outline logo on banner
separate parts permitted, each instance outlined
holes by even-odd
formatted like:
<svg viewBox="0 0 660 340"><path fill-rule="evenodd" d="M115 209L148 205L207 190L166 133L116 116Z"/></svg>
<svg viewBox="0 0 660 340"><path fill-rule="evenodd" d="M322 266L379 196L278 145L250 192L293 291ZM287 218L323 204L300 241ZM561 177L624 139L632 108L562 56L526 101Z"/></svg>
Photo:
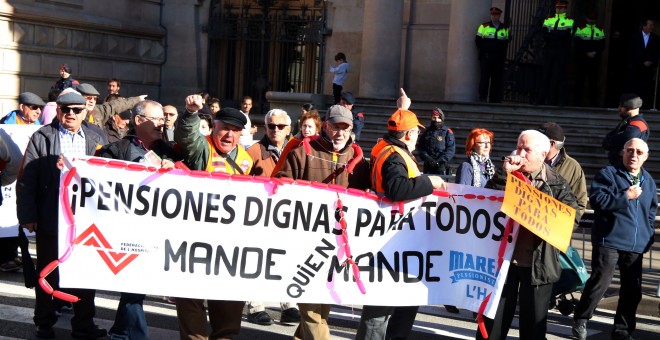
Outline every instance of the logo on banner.
<svg viewBox="0 0 660 340"><path fill-rule="evenodd" d="M449 277L452 279L452 284L464 280L469 280L481 282L495 287L497 263L494 258L489 258L481 256L476 256L470 253L466 253L452 250L450 253L450 259L449 270L453 275Z"/></svg>
<svg viewBox="0 0 660 340"><path fill-rule="evenodd" d="M91 226L78 236L74 242L74 244L79 245L88 246L96 248L98 253L111 271L116 275L134 260L138 257L139 254L125 252L123 251L114 251L112 247L94 223Z"/></svg>

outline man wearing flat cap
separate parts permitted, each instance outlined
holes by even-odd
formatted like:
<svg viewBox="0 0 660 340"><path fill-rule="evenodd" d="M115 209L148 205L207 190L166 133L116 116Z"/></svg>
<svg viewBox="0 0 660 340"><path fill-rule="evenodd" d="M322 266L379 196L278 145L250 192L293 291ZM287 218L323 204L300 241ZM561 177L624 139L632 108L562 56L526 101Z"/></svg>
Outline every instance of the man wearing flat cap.
<svg viewBox="0 0 660 340"><path fill-rule="evenodd" d="M510 40L509 30L508 26L500 21L502 10L496 7L491 7L490 12L491 20L480 25L475 38L475 42L477 46L480 65L479 100L485 102L498 103L502 101L503 72L508 44Z"/></svg>
<svg viewBox="0 0 660 340"><path fill-rule="evenodd" d="M372 150L371 155L371 189L379 195L384 196L393 201L403 201L415 199L432 194L435 189L446 188L446 184L439 175L424 175L420 173L412 153L415 149L420 131L424 126L420 124L415 113L406 109L399 109L392 114L388 121L388 133L379 140ZM413 325L418 308L417 306L396 307L392 306L364 306L356 336L356 340L375 339L404 339L408 337Z"/></svg>
<svg viewBox="0 0 660 340"><path fill-rule="evenodd" d="M635 94L623 94L620 99L620 103L618 109L619 115L622 119L615 129L609 132L605 137L602 144L603 148L608 151L608 160L611 165L615 165L621 161L621 150L626 142L633 138L639 138L646 142L650 135L650 130L647 123L640 112L643 102L641 98Z"/></svg>
<svg viewBox="0 0 660 340"><path fill-rule="evenodd" d="M105 124L116 114L119 114L134 107L136 104L145 99L148 95L143 95L127 98L117 98L116 100L108 101L100 105L96 105L98 98L100 94L93 85L87 83L83 83L76 86L75 88L86 100L86 108L88 112L86 119L89 123L92 123L102 129L103 129Z"/></svg>
<svg viewBox="0 0 660 340"><path fill-rule="evenodd" d="M30 92L24 92L19 95L19 109L12 111L0 120L0 124L35 125L41 125L39 119L42 109L45 104L41 98L35 94ZM0 240L0 271L9 272L18 271L21 267L21 261L18 255L18 237L2 237Z"/></svg>
<svg viewBox="0 0 660 340"><path fill-rule="evenodd" d="M537 130L547 136L550 141L550 148L545 160L546 165L556 171L559 175L565 179L576 198L577 203L576 216L576 220L580 220L587 206L588 200L586 182L584 171L578 162L573 158L569 156L564 145L566 139L562 128L559 124L552 122L545 122Z"/></svg>
<svg viewBox="0 0 660 340"><path fill-rule="evenodd" d="M573 31L574 20L566 15L568 2L561 0L555 2L555 14L548 17L543 21L544 39L545 44L543 50L543 74L541 88L538 99L539 104L566 106L567 96L567 67L570 53Z"/></svg>
<svg viewBox="0 0 660 340"><path fill-rule="evenodd" d="M85 106L86 99L76 92L69 92L57 98L57 119L36 131L32 136L26 150L16 186L17 194L17 214L20 226L36 233L37 261L37 273L53 261L58 259L58 205L61 166L60 159L61 155L68 157L93 156L101 148L103 141L101 136L82 123L87 113ZM92 339L106 336L106 329L100 329L94 324L95 306L94 301L95 291L87 289L61 289L80 298L79 302L73 304L74 316L71 320L72 337ZM40 338L51 338L55 336L53 326L57 320L53 304L53 297L37 285L35 288L36 300L33 320L36 326L36 336ZM59 287L58 269L45 278L53 288Z"/></svg>
<svg viewBox="0 0 660 340"><path fill-rule="evenodd" d="M328 109L320 136L312 140L305 138L302 144L288 153L281 169L275 176L333 184L348 188L367 189L369 185L369 165L361 156L362 151L353 141L350 136L353 125L353 116L350 110L340 105L333 105ZM301 321L294 334L294 339L315 340L326 340L330 339L328 320L331 305L325 304L318 304L298 303L301 316ZM354 169L348 168L354 163Z"/></svg>
<svg viewBox="0 0 660 340"><path fill-rule="evenodd" d="M253 164L251 157L239 143L240 136L247 121L246 116L238 109L226 107L217 112L214 117L211 135L205 136L199 133L200 118L198 114L203 107L202 95L191 95L185 98L186 111L178 115L174 135L174 141L179 145L183 161L191 170L201 170L209 172L223 172L231 174L249 174ZM240 330L242 313L245 301L207 300L208 309L204 307L204 299L176 298L176 307L181 339L202 338L218 339L238 336ZM208 328L206 310L208 310L211 331L209 335Z"/></svg>
<svg viewBox="0 0 660 340"><path fill-rule="evenodd" d="M39 96L31 92L24 92L19 95L18 101L19 103L19 109L10 112L0 120L0 124L37 125L41 125L38 119L40 116L45 103Z"/></svg>

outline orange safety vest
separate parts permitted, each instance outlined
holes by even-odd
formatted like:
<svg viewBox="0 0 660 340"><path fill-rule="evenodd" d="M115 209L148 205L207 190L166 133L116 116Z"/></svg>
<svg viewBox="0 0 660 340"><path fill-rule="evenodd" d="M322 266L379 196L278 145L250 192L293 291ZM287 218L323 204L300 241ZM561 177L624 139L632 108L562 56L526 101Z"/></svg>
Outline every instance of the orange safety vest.
<svg viewBox="0 0 660 340"><path fill-rule="evenodd" d="M372 188L377 194L384 195L385 193L382 184L382 166L387 158L394 153L398 153L405 161L408 172L408 178L414 178L420 175L417 165L408 152L397 146L391 144L381 139L372 150L371 154L373 165L371 169Z"/></svg>
<svg viewBox="0 0 660 340"><path fill-rule="evenodd" d="M206 136L210 153L205 170L208 172L223 172L231 174L236 174L240 173L226 160L226 158L218 153L210 136ZM253 164L252 159L242 146L237 144L238 153L234 162L240 167L244 174L248 174L250 171Z"/></svg>

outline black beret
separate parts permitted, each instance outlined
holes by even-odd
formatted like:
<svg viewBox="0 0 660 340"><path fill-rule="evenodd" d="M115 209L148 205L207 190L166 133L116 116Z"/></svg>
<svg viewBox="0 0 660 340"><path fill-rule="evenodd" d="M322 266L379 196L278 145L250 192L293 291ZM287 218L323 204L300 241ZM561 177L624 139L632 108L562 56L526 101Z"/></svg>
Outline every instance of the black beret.
<svg viewBox="0 0 660 340"><path fill-rule="evenodd" d="M223 108L215 114L214 120L219 120L226 124L232 125L236 127L244 128L247 123L247 119L245 115L240 111L234 108L226 107L228 108Z"/></svg>
<svg viewBox="0 0 660 340"><path fill-rule="evenodd" d="M625 107L631 109L636 109L641 107L643 103L642 99L637 95L635 94L630 93L626 94L623 94L620 98L620 102L619 106L621 107Z"/></svg>

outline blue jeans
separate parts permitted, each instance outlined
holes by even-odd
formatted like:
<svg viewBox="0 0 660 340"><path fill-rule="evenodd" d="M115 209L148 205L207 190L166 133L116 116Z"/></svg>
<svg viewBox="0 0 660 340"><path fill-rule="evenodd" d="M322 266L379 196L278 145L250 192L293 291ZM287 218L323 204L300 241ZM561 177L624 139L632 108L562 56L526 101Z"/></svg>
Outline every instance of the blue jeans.
<svg viewBox="0 0 660 340"><path fill-rule="evenodd" d="M122 293L120 299L116 314L115 321L108 335L110 339L130 339L132 340L149 339L148 334L148 329L143 307L144 294Z"/></svg>

